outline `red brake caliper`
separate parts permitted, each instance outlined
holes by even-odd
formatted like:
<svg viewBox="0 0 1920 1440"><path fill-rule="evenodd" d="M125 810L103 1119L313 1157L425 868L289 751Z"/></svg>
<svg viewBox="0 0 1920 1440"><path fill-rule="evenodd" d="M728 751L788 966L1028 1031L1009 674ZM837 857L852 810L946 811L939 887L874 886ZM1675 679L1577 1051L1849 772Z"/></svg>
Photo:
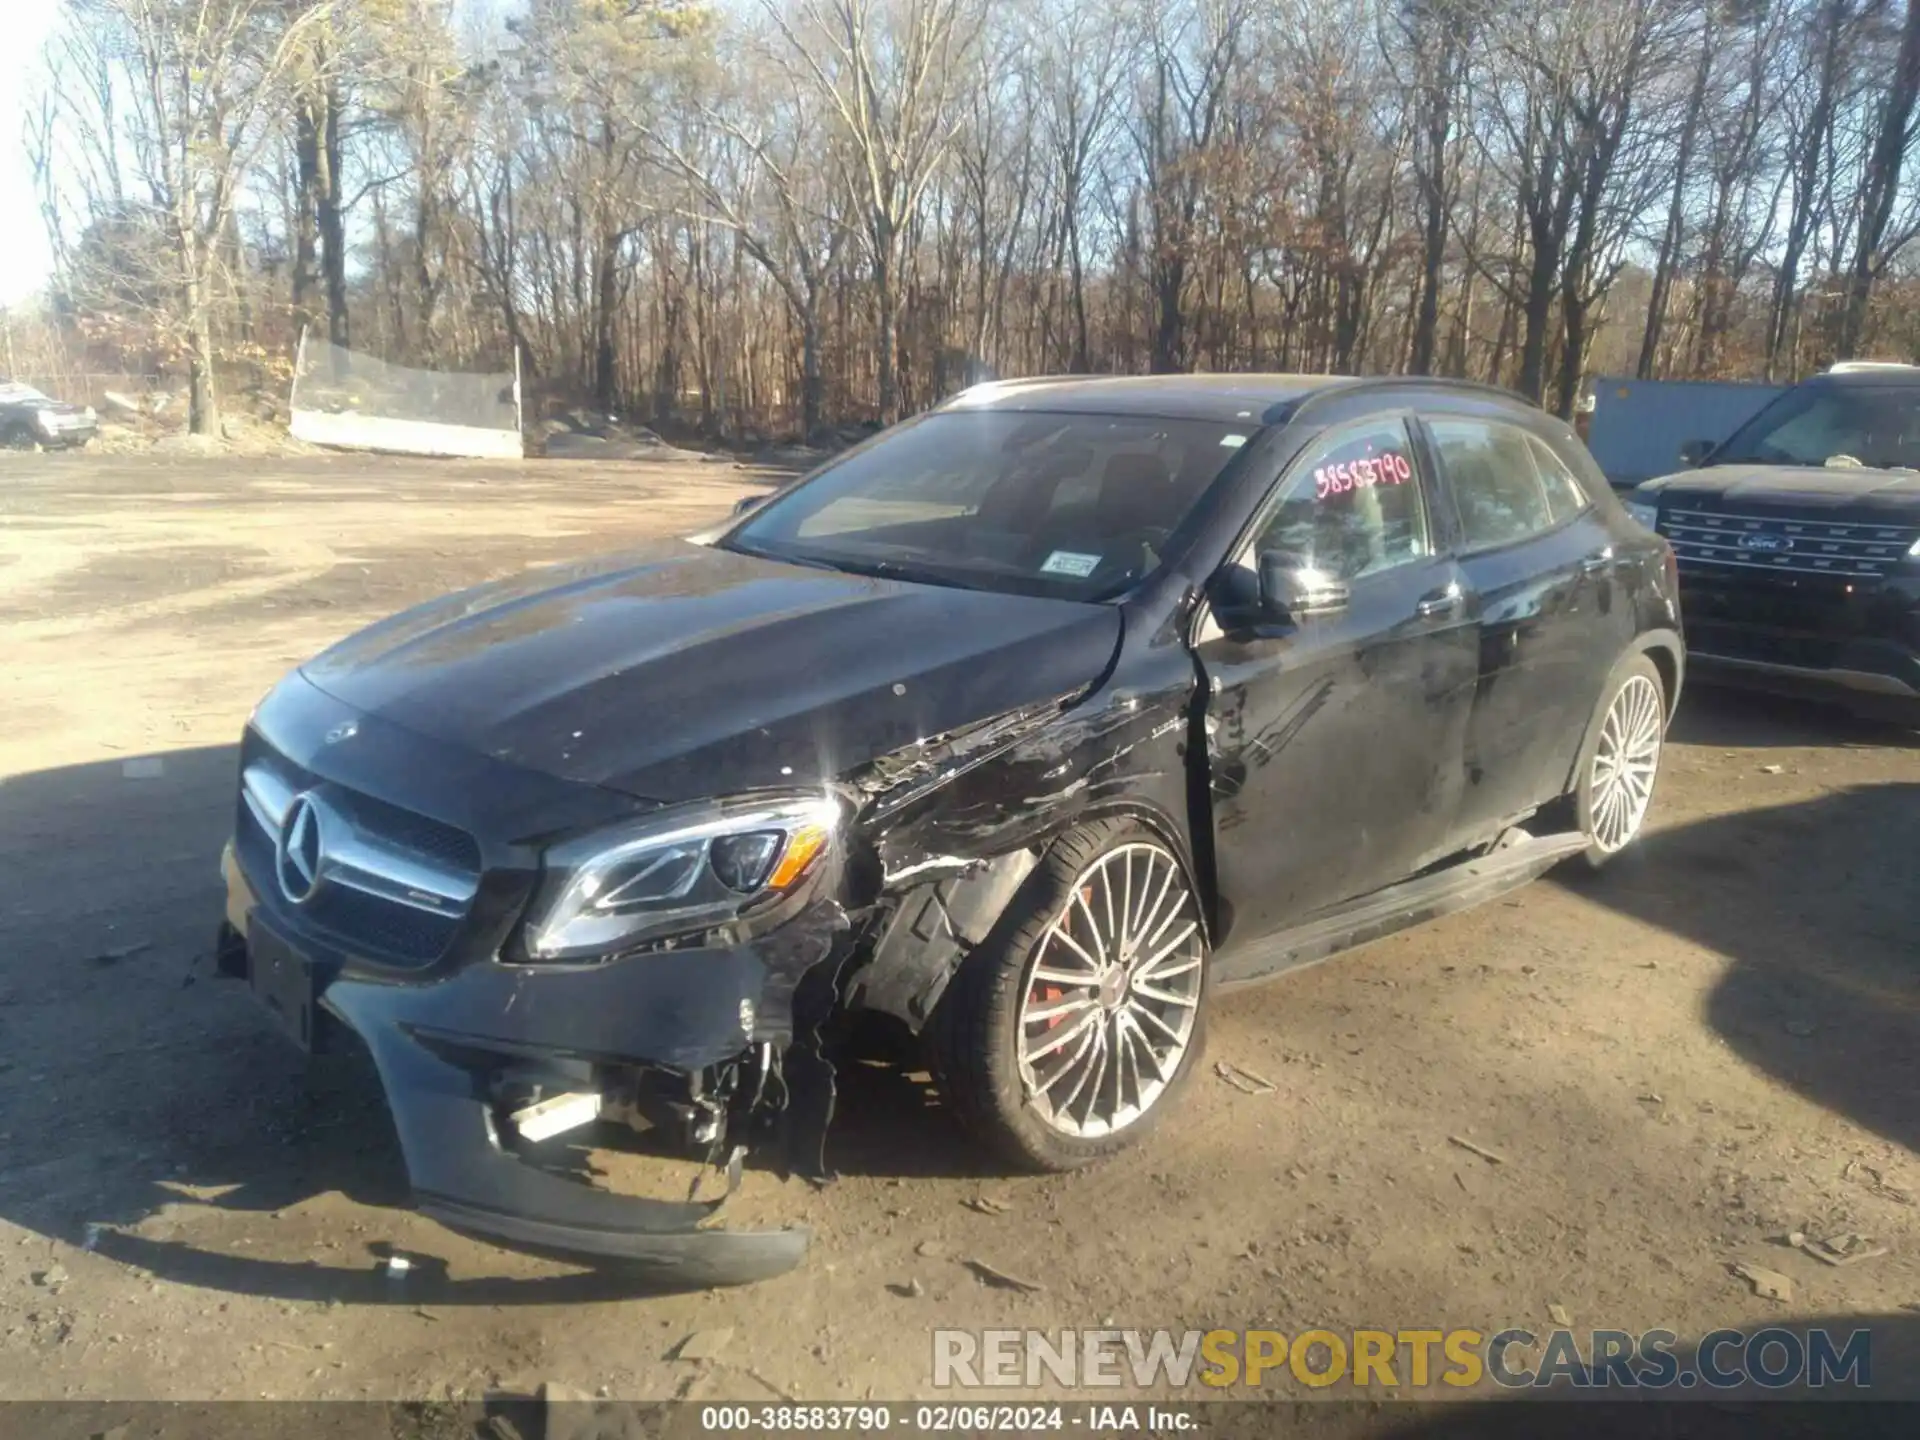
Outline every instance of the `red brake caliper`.
<svg viewBox="0 0 1920 1440"><path fill-rule="evenodd" d="M1038 986L1039 996L1044 1004L1050 1004L1064 998L1065 991L1059 986L1044 982ZM1066 1019L1064 1015L1056 1014L1048 1018L1044 1023L1048 1031L1056 1028ZM1080 897L1084 904L1091 908L1093 898L1092 887L1088 885L1081 888Z"/></svg>

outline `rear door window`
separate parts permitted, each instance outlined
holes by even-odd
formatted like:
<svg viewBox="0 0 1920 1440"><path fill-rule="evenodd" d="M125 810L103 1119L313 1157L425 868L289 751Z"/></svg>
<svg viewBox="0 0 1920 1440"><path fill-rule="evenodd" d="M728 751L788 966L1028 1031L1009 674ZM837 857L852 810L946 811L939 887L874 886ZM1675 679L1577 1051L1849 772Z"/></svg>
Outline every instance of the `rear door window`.
<svg viewBox="0 0 1920 1440"><path fill-rule="evenodd" d="M1427 422L1459 511L1466 550L1488 549L1516 543L1553 528L1578 509L1567 509L1558 515L1529 436L1518 428L1494 422L1460 417L1433 418Z"/></svg>

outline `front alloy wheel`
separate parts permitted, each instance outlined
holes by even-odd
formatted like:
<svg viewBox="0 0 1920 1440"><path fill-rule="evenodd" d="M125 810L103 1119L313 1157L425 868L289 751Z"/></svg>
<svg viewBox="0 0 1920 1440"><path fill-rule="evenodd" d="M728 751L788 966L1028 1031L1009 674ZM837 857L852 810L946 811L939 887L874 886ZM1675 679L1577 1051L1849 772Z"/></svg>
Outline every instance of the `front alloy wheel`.
<svg viewBox="0 0 1920 1440"><path fill-rule="evenodd" d="M1047 1126L1081 1140L1112 1135L1139 1121L1160 1097L1185 1056L1197 1019L1204 959L1197 909L1175 858L1158 844L1137 842L1111 849L1083 872L1035 951L1025 987L1018 1036L1018 1071L1028 1103Z"/></svg>
<svg viewBox="0 0 1920 1440"><path fill-rule="evenodd" d="M1199 902L1176 855L1155 832L1134 820L1108 819L1086 824L1054 841L988 939L969 954L945 992L925 1036L941 1093L962 1124L1024 1169L1072 1169L1133 1144L1168 1109L1192 1074L1203 1047L1209 955Z"/></svg>

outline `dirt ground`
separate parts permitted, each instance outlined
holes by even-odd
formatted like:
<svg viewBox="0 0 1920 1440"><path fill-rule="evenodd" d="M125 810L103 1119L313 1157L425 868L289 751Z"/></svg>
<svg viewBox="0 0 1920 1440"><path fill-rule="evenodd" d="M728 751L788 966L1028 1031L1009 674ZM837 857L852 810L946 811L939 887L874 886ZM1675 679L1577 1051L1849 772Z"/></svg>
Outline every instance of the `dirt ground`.
<svg viewBox="0 0 1920 1440"><path fill-rule="evenodd" d="M27 456L0 465L0 1396L50 1398L465 1397L552 1380L623 1397L900 1398L930 1395L932 1327L1548 1326L1555 1306L1579 1325L1681 1332L1848 1316L1894 1343L1920 1324L1920 947L1920 737L1799 704L1694 691L1685 700L1643 853L1593 882L1556 880L1222 1004L1202 1081L1148 1147L1093 1172L1039 1179L983 1174L909 1074L864 1066L849 1077L830 1190L750 1175L750 1208L814 1225L815 1249L799 1271L752 1289L668 1295L461 1238L411 1213L376 1087L350 1060L306 1071L239 988L211 975L218 853L232 809L233 743L251 705L285 669L359 624L446 589L709 522L762 477L729 466L413 463L340 457L263 460ZM1870 1235L1891 1253L1836 1269L1776 1241L1789 1230ZM719 1361L696 1367L668 1356L690 1331L732 1330ZM1791 1300L1760 1299L1729 1267L1745 1260L1790 1276ZM1214 1077L1216 1059L1271 1079L1275 1093L1245 1094ZM1030 1295L982 1285L967 1258L1040 1284ZM379 1271L390 1249L415 1258L405 1281ZM967 1204L984 1192L1011 1207L990 1215Z"/></svg>

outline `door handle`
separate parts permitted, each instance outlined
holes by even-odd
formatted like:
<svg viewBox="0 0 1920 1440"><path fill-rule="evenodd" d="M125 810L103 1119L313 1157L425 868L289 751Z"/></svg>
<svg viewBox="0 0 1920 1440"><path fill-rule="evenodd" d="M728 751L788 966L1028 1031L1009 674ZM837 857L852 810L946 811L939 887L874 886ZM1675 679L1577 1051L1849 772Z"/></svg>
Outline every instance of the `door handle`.
<svg viewBox="0 0 1920 1440"><path fill-rule="evenodd" d="M1434 618L1452 614L1459 608L1463 597L1463 592L1458 582L1451 582L1443 589L1429 594L1415 603L1415 615L1420 618Z"/></svg>
<svg viewBox="0 0 1920 1440"><path fill-rule="evenodd" d="M1615 559L1614 549L1610 546L1580 561L1580 572L1585 575L1593 575L1611 568Z"/></svg>

